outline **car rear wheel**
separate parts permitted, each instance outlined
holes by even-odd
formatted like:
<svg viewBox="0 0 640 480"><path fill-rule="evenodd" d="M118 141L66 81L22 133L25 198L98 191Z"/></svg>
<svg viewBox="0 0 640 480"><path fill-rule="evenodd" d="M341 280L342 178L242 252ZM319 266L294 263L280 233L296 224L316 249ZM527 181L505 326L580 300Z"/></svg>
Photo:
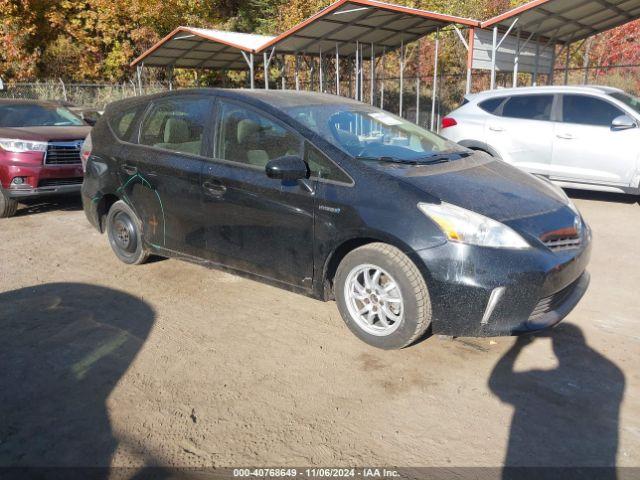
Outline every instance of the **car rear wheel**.
<svg viewBox="0 0 640 480"><path fill-rule="evenodd" d="M431 322L431 307L428 290L423 276L410 258L393 246L382 243L373 243L353 250L341 262L335 275L334 290L339 310L345 322L354 334L370 345L384 349L399 349L411 345L425 333Z"/></svg>
<svg viewBox="0 0 640 480"><path fill-rule="evenodd" d="M110 244L117 257L126 264L137 265L144 263L149 259L149 252L143 247L141 224L134 211L123 201L118 201L112 205L109 211L107 219L107 232Z"/></svg>
<svg viewBox="0 0 640 480"><path fill-rule="evenodd" d="M0 218L7 218L12 216L16 213L18 205L17 200L11 198L7 195L5 191L0 188Z"/></svg>

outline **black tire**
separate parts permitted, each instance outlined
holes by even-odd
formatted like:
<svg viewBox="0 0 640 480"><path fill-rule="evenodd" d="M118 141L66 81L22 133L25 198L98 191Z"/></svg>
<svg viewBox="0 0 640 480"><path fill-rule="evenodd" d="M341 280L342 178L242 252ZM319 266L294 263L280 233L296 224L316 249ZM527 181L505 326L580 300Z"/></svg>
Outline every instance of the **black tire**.
<svg viewBox="0 0 640 480"><path fill-rule="evenodd" d="M346 255L338 267L335 277L334 286L334 292L338 307L343 319L352 332L362 340L375 347L383 349L399 349L407 347L424 335L431 323L431 306L428 289L423 276L411 259L396 247L383 243L371 243L356 249ZM364 330L357 322L350 312L345 295L345 285L351 272L362 265L372 265L381 269L388 273L399 287L403 302L404 314L397 327L392 333L383 336L375 335Z"/></svg>
<svg viewBox="0 0 640 480"><path fill-rule="evenodd" d="M145 263L148 259L150 254L143 244L142 230L140 221L133 210L123 201L117 201L110 208L107 218L107 233L111 247L116 255L122 262L132 265L139 265Z"/></svg>
<svg viewBox="0 0 640 480"><path fill-rule="evenodd" d="M5 218L12 217L17 211L18 201L9 197L5 192L5 191L0 188L0 218Z"/></svg>

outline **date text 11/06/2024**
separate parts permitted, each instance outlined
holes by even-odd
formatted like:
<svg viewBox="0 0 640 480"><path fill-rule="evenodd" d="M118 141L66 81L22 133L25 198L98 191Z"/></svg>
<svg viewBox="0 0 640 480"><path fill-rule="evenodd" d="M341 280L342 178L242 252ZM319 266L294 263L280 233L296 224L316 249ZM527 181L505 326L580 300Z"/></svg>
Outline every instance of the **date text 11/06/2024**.
<svg viewBox="0 0 640 480"><path fill-rule="evenodd" d="M352 468L308 468L304 469L286 468L247 468L243 469L233 469L233 477L239 478L246 477L265 477L269 478L280 477L326 478L390 478L399 477L399 473L395 470L382 468L362 468L358 469Z"/></svg>

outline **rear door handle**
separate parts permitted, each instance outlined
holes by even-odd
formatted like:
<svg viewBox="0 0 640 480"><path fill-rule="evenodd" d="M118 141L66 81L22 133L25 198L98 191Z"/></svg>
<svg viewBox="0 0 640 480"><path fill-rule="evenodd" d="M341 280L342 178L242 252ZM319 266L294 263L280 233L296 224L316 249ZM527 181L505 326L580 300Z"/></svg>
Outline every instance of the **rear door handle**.
<svg viewBox="0 0 640 480"><path fill-rule="evenodd" d="M216 197L220 197L226 192L227 188L221 182L217 181L205 181L202 185L205 190L211 195Z"/></svg>
<svg viewBox="0 0 640 480"><path fill-rule="evenodd" d="M121 170L125 173L129 175L135 175L138 171L137 167L125 164L124 164L122 165L121 166Z"/></svg>
<svg viewBox="0 0 640 480"><path fill-rule="evenodd" d="M498 132L502 132L505 130L504 127L493 125L492 125L488 127L491 131Z"/></svg>
<svg viewBox="0 0 640 480"><path fill-rule="evenodd" d="M557 134L557 138L562 139L569 139L567 140L575 139L575 136L572 134L568 133L565 133L561 134Z"/></svg>

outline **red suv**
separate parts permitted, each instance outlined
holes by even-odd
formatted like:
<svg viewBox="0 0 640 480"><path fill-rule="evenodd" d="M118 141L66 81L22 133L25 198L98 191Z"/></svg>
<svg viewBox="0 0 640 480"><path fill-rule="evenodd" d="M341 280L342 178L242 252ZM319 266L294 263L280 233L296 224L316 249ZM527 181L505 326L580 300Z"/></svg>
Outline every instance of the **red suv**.
<svg viewBox="0 0 640 480"><path fill-rule="evenodd" d="M19 199L46 195L79 192L83 181L83 171L81 161L81 152L84 140L91 128L81 119L64 107L52 103L23 100L0 100L0 218L12 216L16 212Z"/></svg>

